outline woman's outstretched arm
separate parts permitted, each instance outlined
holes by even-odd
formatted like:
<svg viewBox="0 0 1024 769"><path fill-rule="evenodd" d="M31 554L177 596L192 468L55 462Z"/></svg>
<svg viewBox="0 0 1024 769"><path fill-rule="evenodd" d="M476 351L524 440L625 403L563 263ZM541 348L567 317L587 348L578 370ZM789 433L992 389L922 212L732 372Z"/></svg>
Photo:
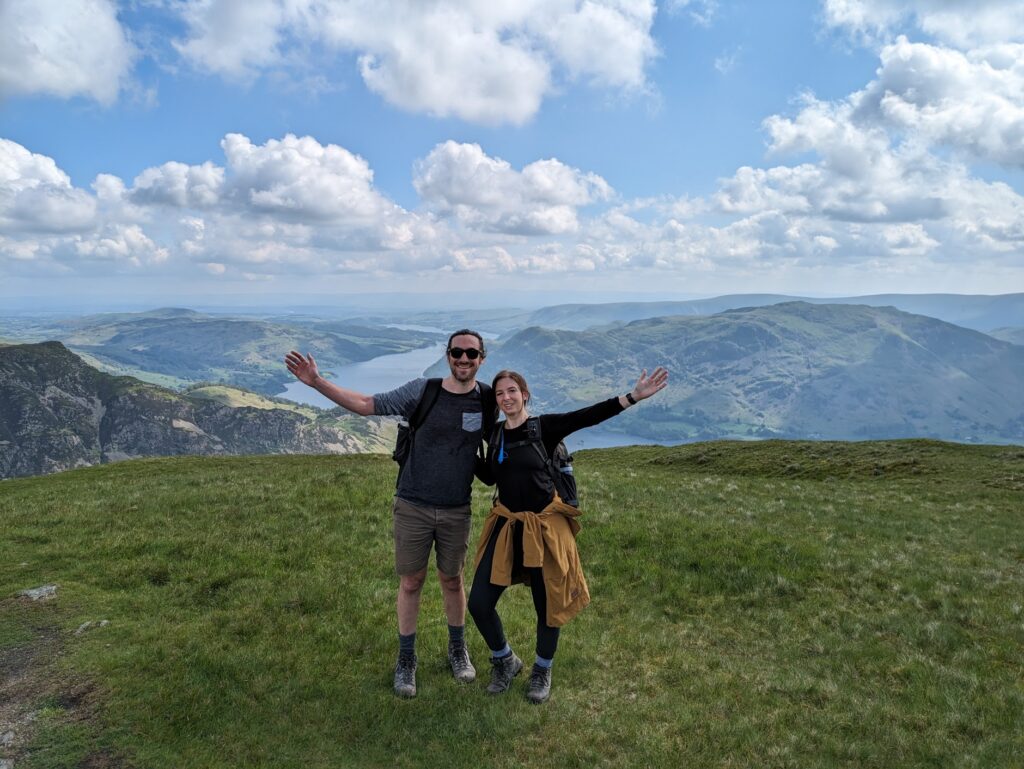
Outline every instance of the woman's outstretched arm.
<svg viewBox="0 0 1024 769"><path fill-rule="evenodd" d="M617 415L630 406L652 396L667 386L668 380L668 371L659 365L649 376L646 369L642 371L633 389L626 395L617 396L604 401L572 412L541 415L542 439L549 452L560 441L573 432L595 425Z"/></svg>

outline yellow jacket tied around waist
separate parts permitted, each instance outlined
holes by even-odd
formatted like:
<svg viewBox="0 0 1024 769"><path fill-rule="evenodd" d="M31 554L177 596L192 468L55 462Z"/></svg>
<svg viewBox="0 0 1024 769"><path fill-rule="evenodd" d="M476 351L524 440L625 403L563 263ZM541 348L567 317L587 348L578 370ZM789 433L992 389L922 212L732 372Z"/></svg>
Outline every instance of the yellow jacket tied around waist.
<svg viewBox="0 0 1024 769"><path fill-rule="evenodd" d="M508 519L499 534L496 542L489 581L494 585L509 586L513 580L513 521L521 522L523 529L523 566L527 568L542 568L547 600L546 624L551 627L559 627L565 624L591 601L576 545L576 536L581 527L577 519L581 513L578 509L562 502L556 495L555 499L538 513L530 511L513 512L497 501L484 523L474 564L478 567L489 539L500 517ZM527 576L516 581L528 581Z"/></svg>

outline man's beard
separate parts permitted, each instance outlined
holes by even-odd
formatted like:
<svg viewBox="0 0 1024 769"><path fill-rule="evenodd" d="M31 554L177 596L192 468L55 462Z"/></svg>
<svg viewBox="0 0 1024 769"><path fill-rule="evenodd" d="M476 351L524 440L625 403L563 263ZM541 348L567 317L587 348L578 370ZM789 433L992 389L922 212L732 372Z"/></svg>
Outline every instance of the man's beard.
<svg viewBox="0 0 1024 769"><path fill-rule="evenodd" d="M475 373L475 368L462 369L451 365L450 369L454 378L460 381L467 381L472 378Z"/></svg>

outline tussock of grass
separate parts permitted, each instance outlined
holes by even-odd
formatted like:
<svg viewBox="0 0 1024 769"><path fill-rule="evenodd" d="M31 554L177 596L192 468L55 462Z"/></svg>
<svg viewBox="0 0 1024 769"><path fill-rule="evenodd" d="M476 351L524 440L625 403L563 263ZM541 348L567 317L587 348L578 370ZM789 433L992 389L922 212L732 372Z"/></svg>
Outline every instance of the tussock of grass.
<svg viewBox="0 0 1024 769"><path fill-rule="evenodd" d="M576 460L586 514L579 542L594 601L562 634L550 703L534 708L523 701L521 680L506 697L487 698L485 648L472 626L467 631L481 682L457 687L444 666L445 623L435 579L427 584L419 629L420 697L407 703L391 696L390 679L396 646L389 510L395 466L383 457L181 458L132 462L1 484L0 510L6 556L0 563L0 598L41 583L59 583L59 596L44 609L68 638L60 671L93 681L101 706L86 724L50 715L44 738L18 760L28 766L60 766L59 751L123 757L127 765L145 767L523 766L786 767L1013 766L1024 752L1024 494L1024 449L915 441L859 444L717 443L670 448L648 447L581 452ZM532 655L534 616L527 589L508 591L500 606L512 646L527 660ZM0 623L0 649L16 647L34 608L12 603L12 615ZM83 621L100 619L112 624L72 636ZM480 518L490 493L481 487L474 500Z"/></svg>

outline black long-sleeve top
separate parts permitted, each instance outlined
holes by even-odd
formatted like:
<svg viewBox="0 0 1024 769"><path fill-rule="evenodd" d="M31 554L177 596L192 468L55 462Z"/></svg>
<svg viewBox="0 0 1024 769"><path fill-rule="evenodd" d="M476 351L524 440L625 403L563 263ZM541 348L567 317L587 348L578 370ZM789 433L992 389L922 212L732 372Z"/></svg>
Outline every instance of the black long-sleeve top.
<svg viewBox="0 0 1024 769"><path fill-rule="evenodd" d="M502 422L498 432L498 441L488 447L488 467L490 479L496 483L500 501L513 512L532 511L537 513L550 503L554 494L554 487L546 465L534 446L527 442L506 450L503 461L499 461L503 439L505 447L528 439L527 423L506 430ZM546 414L539 417L542 440L546 454L549 458L555 447L567 436L581 429L598 424L624 411L617 396L594 405L566 413Z"/></svg>

